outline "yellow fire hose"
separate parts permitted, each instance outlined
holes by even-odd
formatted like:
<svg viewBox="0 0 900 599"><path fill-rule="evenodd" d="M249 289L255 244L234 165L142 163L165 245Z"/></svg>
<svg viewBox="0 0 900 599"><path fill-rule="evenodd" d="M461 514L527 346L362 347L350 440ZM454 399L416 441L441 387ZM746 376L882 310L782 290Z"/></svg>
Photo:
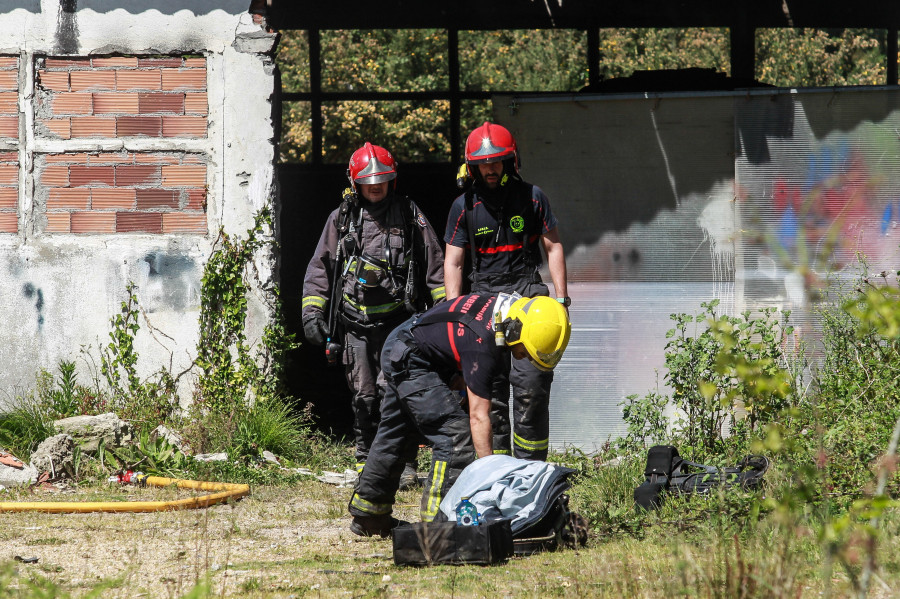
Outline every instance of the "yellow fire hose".
<svg viewBox="0 0 900 599"><path fill-rule="evenodd" d="M214 492L202 496L170 501L104 502L0 502L0 512L18 512L33 511L53 513L127 512L140 513L205 508L232 499L236 500L250 494L250 486L246 484L198 481L149 476L135 477L138 484L159 487L175 486L179 488Z"/></svg>

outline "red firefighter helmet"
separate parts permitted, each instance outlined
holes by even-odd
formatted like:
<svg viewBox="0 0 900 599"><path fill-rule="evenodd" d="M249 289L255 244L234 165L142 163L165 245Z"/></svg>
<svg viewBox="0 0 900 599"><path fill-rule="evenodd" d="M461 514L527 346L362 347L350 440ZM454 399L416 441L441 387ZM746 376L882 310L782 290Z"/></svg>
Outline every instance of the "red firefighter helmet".
<svg viewBox="0 0 900 599"><path fill-rule="evenodd" d="M486 122L471 132L467 139L465 152L466 162L469 166L485 163L513 159L514 166L518 169L518 157L515 139L505 127L490 122Z"/></svg>
<svg viewBox="0 0 900 599"><path fill-rule="evenodd" d="M390 152L382 147L374 145L369 142L365 142L364 146L355 151L351 156L347 174L355 191L357 184L375 184L390 181L396 179L396 162Z"/></svg>

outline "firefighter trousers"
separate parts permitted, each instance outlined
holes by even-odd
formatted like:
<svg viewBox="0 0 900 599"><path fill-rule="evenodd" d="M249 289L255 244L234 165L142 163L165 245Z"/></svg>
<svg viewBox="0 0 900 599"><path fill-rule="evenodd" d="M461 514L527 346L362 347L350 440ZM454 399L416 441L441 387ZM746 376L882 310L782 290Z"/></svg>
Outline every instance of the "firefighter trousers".
<svg viewBox="0 0 900 599"><path fill-rule="evenodd" d="M343 363L348 386L352 392L353 427L356 447L355 453L357 470L361 469L366 460L378 427L380 416L381 393L380 388L382 384L380 362L382 346L387 335L391 329L386 326L378 326L366 331L346 331L344 337Z"/></svg>
<svg viewBox="0 0 900 599"><path fill-rule="evenodd" d="M493 433L493 453L512 454L518 459L546 460L549 446L549 412L550 390L553 379L553 372L540 371L527 359L516 360L507 355L503 364L504 372L495 379L492 389L491 404L491 418ZM512 431L510 424L510 385L512 385L513 404Z"/></svg>
<svg viewBox="0 0 900 599"><path fill-rule="evenodd" d="M459 395L451 390L432 364L417 353L410 332L414 320L410 319L389 335L382 352L382 370L386 385L378 430L349 505L349 512L355 516L379 516L391 513L404 463L415 454L420 436L432 447L432 461L420 504L421 521L431 521L438 514L440 503L463 469L475 460L468 415L461 405Z"/></svg>
<svg viewBox="0 0 900 599"><path fill-rule="evenodd" d="M549 446L549 414L550 390L553 379L553 372L543 372L526 359L516 360L506 356L502 375L496 378L492 387L491 402L491 416L494 453L510 455L520 459L546 460ZM500 274L473 274L473 291L499 293L518 293L524 297L549 296L548 289L537 272L515 272ZM512 388L513 410L512 427L510 421L510 384Z"/></svg>

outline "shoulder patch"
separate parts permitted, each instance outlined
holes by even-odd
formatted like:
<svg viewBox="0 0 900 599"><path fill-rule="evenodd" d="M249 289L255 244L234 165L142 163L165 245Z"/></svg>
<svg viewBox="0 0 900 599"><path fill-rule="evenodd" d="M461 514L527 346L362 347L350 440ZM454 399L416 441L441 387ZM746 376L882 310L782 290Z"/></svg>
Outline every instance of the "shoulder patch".
<svg viewBox="0 0 900 599"><path fill-rule="evenodd" d="M427 223L424 216L421 212L417 212L416 217L416 223L423 229L427 227Z"/></svg>

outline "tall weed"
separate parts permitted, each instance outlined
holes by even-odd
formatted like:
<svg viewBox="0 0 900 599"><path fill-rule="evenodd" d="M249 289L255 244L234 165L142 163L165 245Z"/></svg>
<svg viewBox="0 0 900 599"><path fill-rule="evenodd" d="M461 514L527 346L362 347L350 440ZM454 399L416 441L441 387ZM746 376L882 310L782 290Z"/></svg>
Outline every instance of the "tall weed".
<svg viewBox="0 0 900 599"><path fill-rule="evenodd" d="M0 447L4 448L23 460L27 461L31 454L43 440L55 434L52 417L41 403L36 401L31 397L18 397L10 410L0 415Z"/></svg>

